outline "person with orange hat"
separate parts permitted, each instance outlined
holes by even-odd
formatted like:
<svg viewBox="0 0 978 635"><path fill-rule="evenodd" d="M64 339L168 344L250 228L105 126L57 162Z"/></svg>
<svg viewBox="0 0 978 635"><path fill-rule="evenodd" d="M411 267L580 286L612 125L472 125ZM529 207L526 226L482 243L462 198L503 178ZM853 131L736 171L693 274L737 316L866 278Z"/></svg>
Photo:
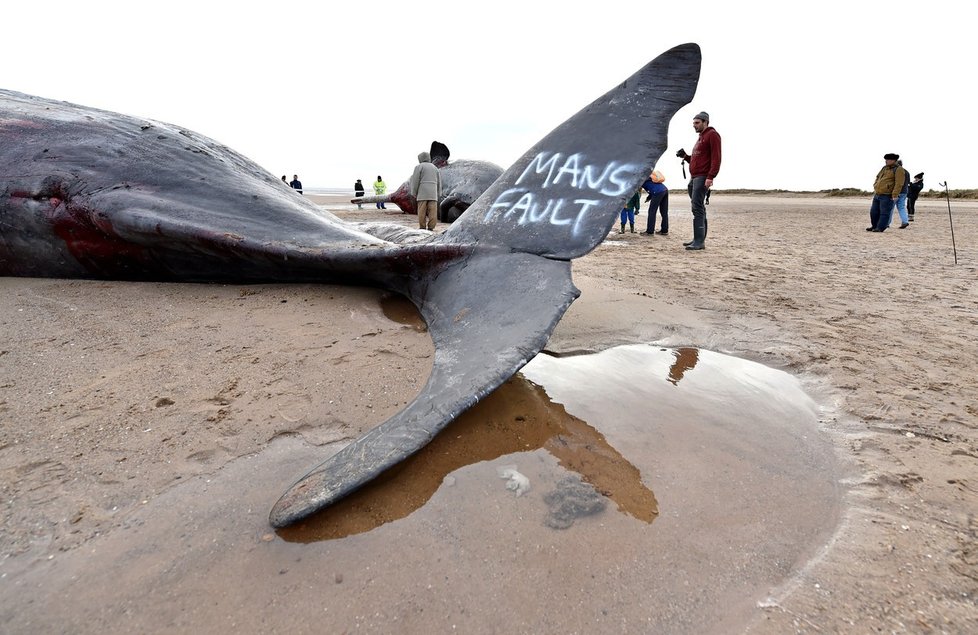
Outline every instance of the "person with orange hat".
<svg viewBox="0 0 978 635"><path fill-rule="evenodd" d="M645 201L650 203L648 213L647 229L641 235L668 235L669 226L668 211L668 189L664 184L665 178L663 174L657 170L653 170L642 187L648 194ZM657 212L661 213L661 222L659 231L654 231Z"/></svg>

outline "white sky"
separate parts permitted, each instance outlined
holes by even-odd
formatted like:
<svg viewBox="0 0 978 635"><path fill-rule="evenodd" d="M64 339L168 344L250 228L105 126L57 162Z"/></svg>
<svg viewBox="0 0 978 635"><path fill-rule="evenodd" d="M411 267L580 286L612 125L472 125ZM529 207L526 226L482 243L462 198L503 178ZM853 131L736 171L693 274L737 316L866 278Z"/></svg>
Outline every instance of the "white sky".
<svg viewBox="0 0 978 635"><path fill-rule="evenodd" d="M975 4L957 1L689 2L488 1L256 2L37 1L5 3L0 51L0 87L185 126L234 148L278 176L298 174L306 187L351 186L358 177L368 186L380 173L391 188L408 178L420 152L434 139L447 143L454 158L485 159L507 167L538 139L662 52L680 43L699 43L704 64L696 97L671 123L668 149L658 164L672 187L684 187L675 149L693 146L692 115L706 109L723 140L723 163L715 188L816 189L843 187L870 189L885 152L899 152L911 174L924 170L928 190L946 180L951 189L978 189L974 126L970 121L978 48Z"/></svg>

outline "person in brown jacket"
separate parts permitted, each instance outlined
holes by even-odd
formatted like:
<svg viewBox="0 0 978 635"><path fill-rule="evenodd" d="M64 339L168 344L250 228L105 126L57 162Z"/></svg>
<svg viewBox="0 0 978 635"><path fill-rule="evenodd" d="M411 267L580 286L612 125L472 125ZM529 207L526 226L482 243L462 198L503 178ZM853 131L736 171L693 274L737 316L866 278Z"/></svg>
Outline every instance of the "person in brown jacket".
<svg viewBox="0 0 978 635"><path fill-rule="evenodd" d="M874 185L874 195L871 205L870 215L871 226L865 229L872 232L883 232L889 224L892 216L893 207L898 199L906 178L906 171L903 167L898 165L899 155L892 153L884 154L885 166L878 172Z"/></svg>

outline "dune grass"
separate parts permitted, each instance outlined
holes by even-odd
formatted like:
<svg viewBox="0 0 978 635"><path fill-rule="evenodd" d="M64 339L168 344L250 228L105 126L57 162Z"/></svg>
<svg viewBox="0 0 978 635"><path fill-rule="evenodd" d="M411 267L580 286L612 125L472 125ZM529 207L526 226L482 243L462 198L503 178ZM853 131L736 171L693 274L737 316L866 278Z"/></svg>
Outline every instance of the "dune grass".
<svg viewBox="0 0 978 635"><path fill-rule="evenodd" d="M872 192L855 188L834 188L815 191L796 191L780 189L767 190L757 189L734 189L714 190L714 194L749 195L768 195L772 196L783 195L802 195L816 197L872 197ZM953 189L948 192L950 199L978 199L978 189ZM945 198L945 190L930 189L921 192L920 198Z"/></svg>

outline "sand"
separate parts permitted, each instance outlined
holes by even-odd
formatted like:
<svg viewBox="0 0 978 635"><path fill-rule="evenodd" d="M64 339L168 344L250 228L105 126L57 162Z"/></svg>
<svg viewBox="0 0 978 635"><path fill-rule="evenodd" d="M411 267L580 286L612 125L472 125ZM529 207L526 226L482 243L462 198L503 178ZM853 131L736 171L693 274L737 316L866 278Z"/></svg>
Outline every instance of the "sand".
<svg viewBox="0 0 978 635"><path fill-rule="evenodd" d="M692 235L686 197L674 195L669 237L612 233L594 252L574 262L574 281L584 292L558 326L547 349L559 353L647 342L724 352L791 372L821 406L819 424L840 462L841 512L832 532L814 538L807 560L793 565L776 586L748 599L753 612L720 631L978 633L978 202L951 202L958 263L954 259L946 202L922 201L910 228L868 233L868 200L718 195L712 197L707 250L687 253L680 245ZM151 530L154 505L181 490L227 479L247 490L255 477L240 462L281 440L316 450L339 447L400 409L424 383L434 355L428 336L413 324L390 320L377 290L305 285L176 285L0 278L0 515L0 617L9 632L28 632L52 589L68 588L85 570L86 554L110 551L113 540ZM312 631L316 625L272 601L261 612L267 621L234 626L242 632ZM92 608L81 624L62 616L47 626L77 632L121 632L120 622ZM413 219L322 198L324 207L346 218L391 220L413 225ZM201 604L192 621L154 621L160 632L184 632L194 626L227 627ZM347 630L390 631L395 622L366 619L332 624ZM141 599L153 617L167 616L169 589ZM622 608L629 620L589 628L643 633L642 623ZM266 528L250 537L252 550L279 539ZM431 609L426 617L400 623L441 628ZM121 590L88 589L93 604ZM217 513L204 494L199 519ZM263 482L260 500L275 496L275 488ZM677 617L674 632L693 632ZM199 521L194 534L207 533L208 522ZM267 510L256 509L256 528Z"/></svg>

